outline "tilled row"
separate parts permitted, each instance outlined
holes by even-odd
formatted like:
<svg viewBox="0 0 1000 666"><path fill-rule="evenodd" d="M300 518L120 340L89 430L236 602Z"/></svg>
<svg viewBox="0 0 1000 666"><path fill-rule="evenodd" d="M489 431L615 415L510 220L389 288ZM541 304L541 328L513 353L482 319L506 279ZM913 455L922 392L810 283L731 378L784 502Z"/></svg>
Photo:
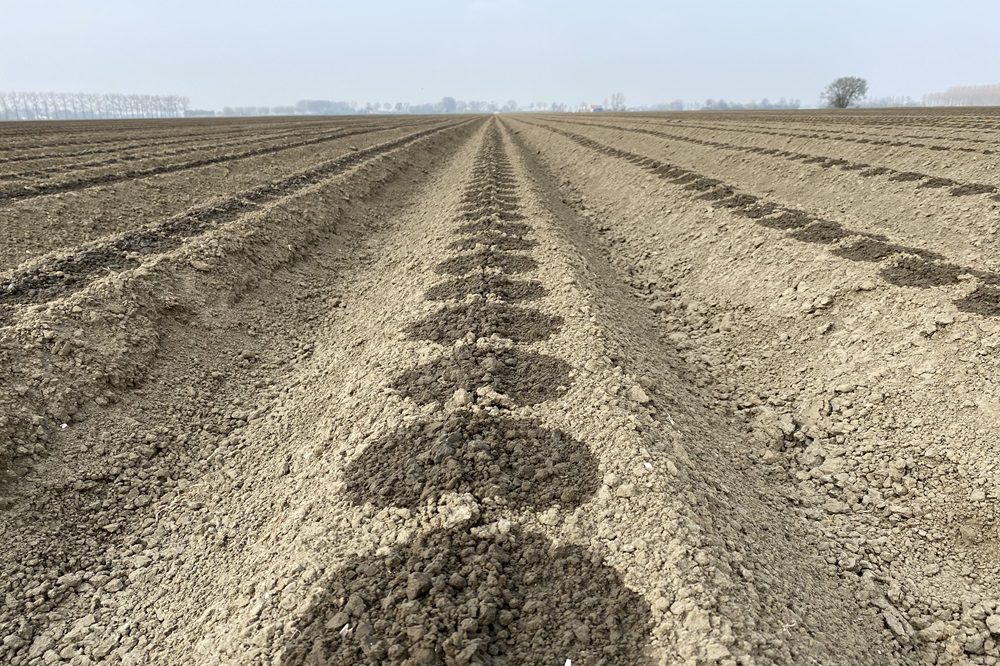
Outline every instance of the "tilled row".
<svg viewBox="0 0 1000 666"><path fill-rule="evenodd" d="M954 180L911 171L901 171L888 167L876 166L866 163L852 162L848 160L772 148L748 146L692 137L655 130L631 127L600 125L592 123L575 123L580 125L593 126L660 137L667 139L738 152L771 156L818 166L822 168L838 167L845 171L860 171L860 177L870 178L886 175L891 182L914 182L918 188L933 189L948 187L950 195L957 197L985 194L993 194L995 200L1000 200L1000 195L995 195L997 188L993 185L978 183L960 183ZM893 146L908 145L904 142L891 142L885 141L885 145ZM882 146L882 142L873 141L866 142Z"/></svg>
<svg viewBox="0 0 1000 666"><path fill-rule="evenodd" d="M972 115L964 117L954 115L956 108L952 107L947 113L920 116L908 115L893 115L877 113L871 115L859 114L834 115L829 113L801 114L793 117L783 113L741 116L739 122L751 127L769 129L807 128L819 132L849 133L866 137L876 134L886 136L884 130L889 130L894 138L910 138L922 141L933 140L955 140L954 136L940 136L941 130L969 130L981 137L988 137L990 133L1000 129L1000 125L991 122L993 115ZM903 133L916 131L933 132L934 136ZM971 143L990 143L990 138L982 138ZM675 120L674 123L687 125L688 120ZM719 126L709 125L717 130ZM726 120L732 120L731 114Z"/></svg>
<svg viewBox="0 0 1000 666"><path fill-rule="evenodd" d="M239 129L223 126L211 131L189 132L174 131L164 135L162 131L150 136L144 136L131 133L124 136L118 135L97 141L77 142L5 147L5 155L0 158L0 165L21 162L51 160L62 160L93 155L140 150L149 151L169 146L210 142L220 145L222 141L233 141L238 139L245 143L250 138L249 134L256 129L253 125ZM330 126L328 122L295 123L276 126L274 131L263 135L269 140L298 135ZM33 154L27 151L75 145L98 145L102 147L65 152L42 152ZM15 152L20 154L9 154Z"/></svg>
<svg viewBox="0 0 1000 666"><path fill-rule="evenodd" d="M872 130L891 129L898 132L922 130L927 131L937 131L943 128L966 128L992 130L1000 129L1000 125L993 122L996 117L983 107L914 107L910 109L896 109L892 114L872 109L856 109L851 112L835 109L819 110L802 114L790 114L784 111L747 111L739 115L738 122L753 122L781 127L794 126L828 128L841 127ZM734 120L734 115L728 112L705 111L688 114L722 122L728 122ZM686 119L677 118L675 122L686 122Z"/></svg>
<svg viewBox="0 0 1000 666"><path fill-rule="evenodd" d="M738 133L744 135L758 135L829 140L887 147L899 147L922 148L933 151L953 151L991 155L996 153L995 149L987 148L979 149L966 146L961 146L923 143L930 140L947 141L956 141L955 137L930 137L900 134L889 137L873 138L863 134L842 129L835 132L818 130L808 131L796 131L784 128L778 131L768 126L749 123L739 125L738 129L728 126L685 122L674 126L681 128L699 129L717 132L721 131ZM964 143L995 145L994 140L963 136L960 140ZM900 139L917 139L917 141L904 141ZM658 125L662 123L655 122L649 124Z"/></svg>
<svg viewBox="0 0 1000 666"><path fill-rule="evenodd" d="M277 146L259 147L234 153L196 159L178 163L84 177L65 181L40 184L32 187L19 186L0 190L0 206L17 201L55 194L81 190L100 185L106 185L159 175L174 173L201 167L281 152L287 150L320 144L377 131L397 129L398 125L337 132L314 138L285 143Z"/></svg>
<svg viewBox="0 0 1000 666"><path fill-rule="evenodd" d="M316 130L308 132L289 131L253 138L241 137L226 141L214 140L210 138L203 141L179 140L175 142L179 146L150 150L158 147L143 146L131 150L139 151L124 155L129 149L107 149L102 153L112 153L108 158L75 162L68 160L66 156L59 155L49 158L36 158L40 161L48 159L56 159L60 161L57 165L36 167L28 170L0 173L0 181L8 181L46 178L53 175L66 173L83 172L101 167L122 165L134 162L143 162L198 153L216 154L227 149L255 146L258 150L268 143L291 140L294 142L319 138L329 138L329 131ZM287 142L268 147L286 147ZM32 188L32 183L26 183L25 187Z"/></svg>
<svg viewBox="0 0 1000 666"><path fill-rule="evenodd" d="M883 235L849 229L838 222L824 219L813 213L767 201L753 195L739 192L736 188L717 179L709 178L688 169L619 149L571 132L547 126L542 126L587 148L631 163L648 170L660 178L679 185L694 198L713 202L714 207L728 210L732 214L752 219L759 225L786 232L788 237L801 242L831 245L854 239L852 244L834 248L831 253L849 260L878 263L890 261L879 273L886 281L897 286L926 288L956 284L966 276L980 279L980 283L972 293L954 302L959 310L986 316L1000 316L1000 274L950 263L943 255L926 249L893 244Z"/></svg>
<svg viewBox="0 0 1000 666"><path fill-rule="evenodd" d="M957 314L947 336L927 326L896 336L896 329L940 309L940 295L875 285L865 264L840 261L825 252L813 260L809 247L786 241L687 196L700 194L661 182L651 172L507 119L524 140L525 156L538 155L536 173L550 170L551 201L565 201L567 236L595 244L610 261L626 287L611 307L635 294L635 303L652 313L652 324L623 323L619 333L611 333L623 313L615 312L603 322L609 344L649 330L620 361L627 370L646 381L659 416L666 412L683 428L698 481L664 494L705 512L710 530L726 542L717 556L738 571L743 565L754 571L754 579L708 582L703 589L727 598L720 622L754 621L735 632L754 646L733 648L733 663L923 663L914 653L950 650L955 643L924 641L922 616L959 617L976 598L957 570L975 571L975 581L993 597L974 562L988 538L950 538L962 520L982 520L982 505L968 502L968 484L952 485L954 479L974 477L988 456L980 450L989 432L950 395L956 381L985 381L955 364L975 354L978 340L953 342L968 330L993 330L990 321ZM894 495L879 475L891 459L920 458L926 442L946 442L956 454L946 465L922 461L912 496ZM735 523L748 530L728 540L725 510L698 495L720 480L727 499L739 507ZM731 424L747 423L746 429L727 441L725 422L684 430L683 417L701 407ZM928 338L941 376L916 386L911 374ZM963 619L952 635L986 636L988 650L994 649L985 626ZM874 603L867 601L869 569L892 591L902 584L906 601L885 587L873 588ZM583 274L578 280L591 288L598 314L614 281L595 289ZM677 368L681 380L671 385L656 377L657 368ZM683 391L696 386L701 404L688 409ZM756 514L755 498L786 498ZM755 483L753 465L738 461L762 459L765 476ZM779 534L784 554L758 547ZM914 356L896 352L899 339L913 340ZM895 513L901 505L920 507L904 520ZM855 552L856 536L879 547ZM646 154L637 141L626 139L622 148ZM737 565L727 558L746 544L748 548ZM831 477L818 467L837 456ZM827 642L822 647L800 643L806 636ZM672 363L668 348L676 343L681 360ZM813 405L819 406L820 424L808 419ZM869 502L880 491L893 499L884 503ZM856 414L838 406L842 401L862 408ZM668 353L658 353L655 338L660 336ZM601 270L590 257L581 269ZM942 551L937 544L941 533L950 546ZM740 499L736 488L757 488ZM788 608L796 608L794 618L779 616ZM801 526L813 534L794 536ZM683 646L685 636L667 643ZM971 395L989 394L972 386ZM822 556L809 554L818 543ZM784 520L792 529L774 528ZM791 657L779 653L791 646Z"/></svg>
<svg viewBox="0 0 1000 666"><path fill-rule="evenodd" d="M13 315L13 306L44 303L81 289L98 277L140 266L142 256L162 253L179 247L186 239L203 234L215 227L258 209L263 205L337 175L363 162L448 128L436 127L417 132L404 137L350 153L267 185L254 188L189 211L143 229L129 231L114 238L93 243L68 256L44 261L17 272L0 282L0 326L11 323Z"/></svg>
<svg viewBox="0 0 1000 666"><path fill-rule="evenodd" d="M321 325L316 316L325 303L333 309L325 320L349 320L345 298L354 298L341 275L365 273L368 248L379 250L386 219L432 168L467 143L485 122L476 121L430 136L317 185L143 265L143 269L101 281L69 299L20 313L16 327L0 334L1 384L10 388L0 398L1 518L8 542L2 561L5 596L0 626L0 664L49 663L57 652L68 663L214 663L193 644L204 637L198 598L214 597L227 604L238 591L217 574L247 556L248 543L217 523L202 531L198 511L188 512L187 500L203 486L234 500L241 518L226 516L224 523L257 530L273 512L248 516L276 496L264 489L230 488L209 475L271 483L268 434L257 430L272 413L301 408L286 403L275 386L310 362ZM130 557L140 549L162 548L171 541L181 556L140 558L140 573ZM190 624L199 635L178 648L178 628ZM67 619L79 619L86 632L66 632ZM286 562L290 552L276 549L267 556ZM246 458L229 454L246 446L254 449ZM131 638L117 629L128 620ZM211 263L209 271L197 268L198 259ZM152 574L153 559L167 566ZM212 513L224 503L211 500ZM206 563L220 556L221 567ZM245 578L261 579L259 569ZM250 663L235 657L224 663Z"/></svg>
<svg viewBox="0 0 1000 666"><path fill-rule="evenodd" d="M286 647L283 663L416 664L529 663L641 663L650 625L649 607L598 556L579 547L559 547L508 518L513 511L575 508L595 495L601 483L597 461L588 446L563 431L517 415L516 408L558 398L571 382L570 366L560 359L523 349L521 345L550 338L564 323L562 318L508 303L544 297L546 290L539 282L511 279L504 274L533 271L538 262L520 252L535 247L529 223L504 221L523 218L515 177L495 122L488 130L457 220L463 240L451 248L462 253L437 265L437 273L459 276L430 289L427 299L452 301L430 316L407 327L409 337L443 344L446 351L438 359L402 374L392 385L405 398L442 407L423 421L402 426L373 442L345 470L346 491L353 504L398 509L418 509L450 497L467 498L462 519L446 528L433 530L377 556L353 560L331 577L296 645Z"/></svg>

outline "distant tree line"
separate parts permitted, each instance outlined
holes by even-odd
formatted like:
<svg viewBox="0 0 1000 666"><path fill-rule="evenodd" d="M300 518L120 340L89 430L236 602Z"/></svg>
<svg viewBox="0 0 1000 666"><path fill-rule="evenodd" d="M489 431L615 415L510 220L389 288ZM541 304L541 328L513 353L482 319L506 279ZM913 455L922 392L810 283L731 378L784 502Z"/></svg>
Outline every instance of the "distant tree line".
<svg viewBox="0 0 1000 666"><path fill-rule="evenodd" d="M395 114L483 113L504 112L562 112L593 109L594 105L584 102L577 106L556 102L535 101L523 106L512 100L502 103L482 100L464 101L446 95L438 102L415 104L407 102L370 102L362 104L353 101L301 100L293 105L224 107L221 112L201 109L190 109L188 97L179 96L67 93L0 92L0 120L47 120L199 117L224 116L273 116ZM866 97L853 103L863 107L964 106L981 105L1000 105L1000 84L952 87L943 92L924 94L919 102L909 97ZM705 110L772 110L801 108L801 101L797 98L738 102L710 98L702 102L677 99L672 102L629 108L633 110L664 111ZM603 110L625 110L625 96L621 93L615 93L604 101Z"/></svg>
<svg viewBox="0 0 1000 666"><path fill-rule="evenodd" d="M301 101L294 107L272 107L270 115L329 114L405 114L523 112L560 112L589 110L592 105L582 102L575 106L557 102L532 102L523 106L511 99L504 104L482 101L468 102L445 96L440 102L424 104L394 103L371 103L360 105L352 102ZM1000 105L1000 84L984 86L972 86L949 88L947 92L924 95L921 102L905 96L865 97L867 85L851 90L850 104L871 108L953 105ZM800 99L782 97L776 100L765 99L739 102L710 98L704 101L686 101L682 99L647 106L629 107L629 110L655 111L713 110L794 110L803 108ZM621 111L626 109L625 96L621 93L616 93L604 100L603 109ZM843 77L834 82L853 79L858 77Z"/></svg>
<svg viewBox="0 0 1000 666"><path fill-rule="evenodd" d="M789 99L783 97L775 101L765 98L759 101L753 100L749 102L733 102L721 99L710 98L704 101L687 101L680 99L667 103L663 103L646 106L636 107L636 110L649 111L721 110L762 110L795 109L801 108L801 101L795 98Z"/></svg>
<svg viewBox="0 0 1000 666"><path fill-rule="evenodd" d="M877 98L867 97L860 102L860 107L871 108L909 107L923 106L922 104L908 96L887 96Z"/></svg>
<svg viewBox="0 0 1000 666"><path fill-rule="evenodd" d="M189 98L175 95L160 95L72 93L0 92L0 117L4 120L63 120L86 119L155 118L175 118L184 116L189 104Z"/></svg>
<svg viewBox="0 0 1000 666"><path fill-rule="evenodd" d="M473 113L513 112L523 110L538 111L565 110L565 105L549 104L543 102L533 103L525 109L521 108L515 100L509 100L502 105L492 101L464 101L449 97L443 97L440 102L432 103L413 104L408 102L370 102L362 104L353 101L301 100L292 106L281 106L223 107L220 116L278 116L301 115L339 115Z"/></svg>
<svg viewBox="0 0 1000 666"><path fill-rule="evenodd" d="M767 110L790 109L798 109L802 106L799 99L791 99L781 98L777 101L773 102L766 98L763 99L759 102L752 100L746 103L742 103L730 102L722 99L716 100L710 98L699 108L702 110Z"/></svg>
<svg viewBox="0 0 1000 666"><path fill-rule="evenodd" d="M923 105L928 106L987 106L1000 105L1000 84L991 84L989 85L965 86L951 87L943 92L925 94L922 98Z"/></svg>

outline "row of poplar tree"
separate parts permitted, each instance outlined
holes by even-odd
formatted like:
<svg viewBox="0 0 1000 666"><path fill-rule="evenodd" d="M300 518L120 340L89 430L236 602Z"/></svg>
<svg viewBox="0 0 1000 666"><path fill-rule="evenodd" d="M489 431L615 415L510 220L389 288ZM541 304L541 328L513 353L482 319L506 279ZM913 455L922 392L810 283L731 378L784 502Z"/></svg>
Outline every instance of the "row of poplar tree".
<svg viewBox="0 0 1000 666"><path fill-rule="evenodd" d="M184 117L189 105L189 98L176 95L112 94L36 92L0 92L0 120L62 120L85 119L154 118Z"/></svg>

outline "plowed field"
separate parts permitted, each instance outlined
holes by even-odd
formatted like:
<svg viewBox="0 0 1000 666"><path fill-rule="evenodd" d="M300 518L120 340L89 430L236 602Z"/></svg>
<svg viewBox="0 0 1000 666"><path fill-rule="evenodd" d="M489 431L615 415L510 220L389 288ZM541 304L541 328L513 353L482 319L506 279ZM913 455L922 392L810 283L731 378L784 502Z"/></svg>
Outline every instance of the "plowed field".
<svg viewBox="0 0 1000 666"><path fill-rule="evenodd" d="M260 665L953 664L1000 663L1000 451L1000 254L1000 115L987 111L583 115L12 124L0 131L0 664Z"/></svg>

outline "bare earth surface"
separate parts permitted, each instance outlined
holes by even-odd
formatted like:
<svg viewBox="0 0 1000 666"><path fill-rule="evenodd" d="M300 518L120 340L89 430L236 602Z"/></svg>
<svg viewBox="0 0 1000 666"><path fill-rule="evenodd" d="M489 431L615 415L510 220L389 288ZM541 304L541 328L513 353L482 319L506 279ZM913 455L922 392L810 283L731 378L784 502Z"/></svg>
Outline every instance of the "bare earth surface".
<svg viewBox="0 0 1000 666"><path fill-rule="evenodd" d="M999 388L1000 306L1000 114L978 111L584 115L13 124L0 128L0 658L4 664L258 665L993 664L1000 662Z"/></svg>

